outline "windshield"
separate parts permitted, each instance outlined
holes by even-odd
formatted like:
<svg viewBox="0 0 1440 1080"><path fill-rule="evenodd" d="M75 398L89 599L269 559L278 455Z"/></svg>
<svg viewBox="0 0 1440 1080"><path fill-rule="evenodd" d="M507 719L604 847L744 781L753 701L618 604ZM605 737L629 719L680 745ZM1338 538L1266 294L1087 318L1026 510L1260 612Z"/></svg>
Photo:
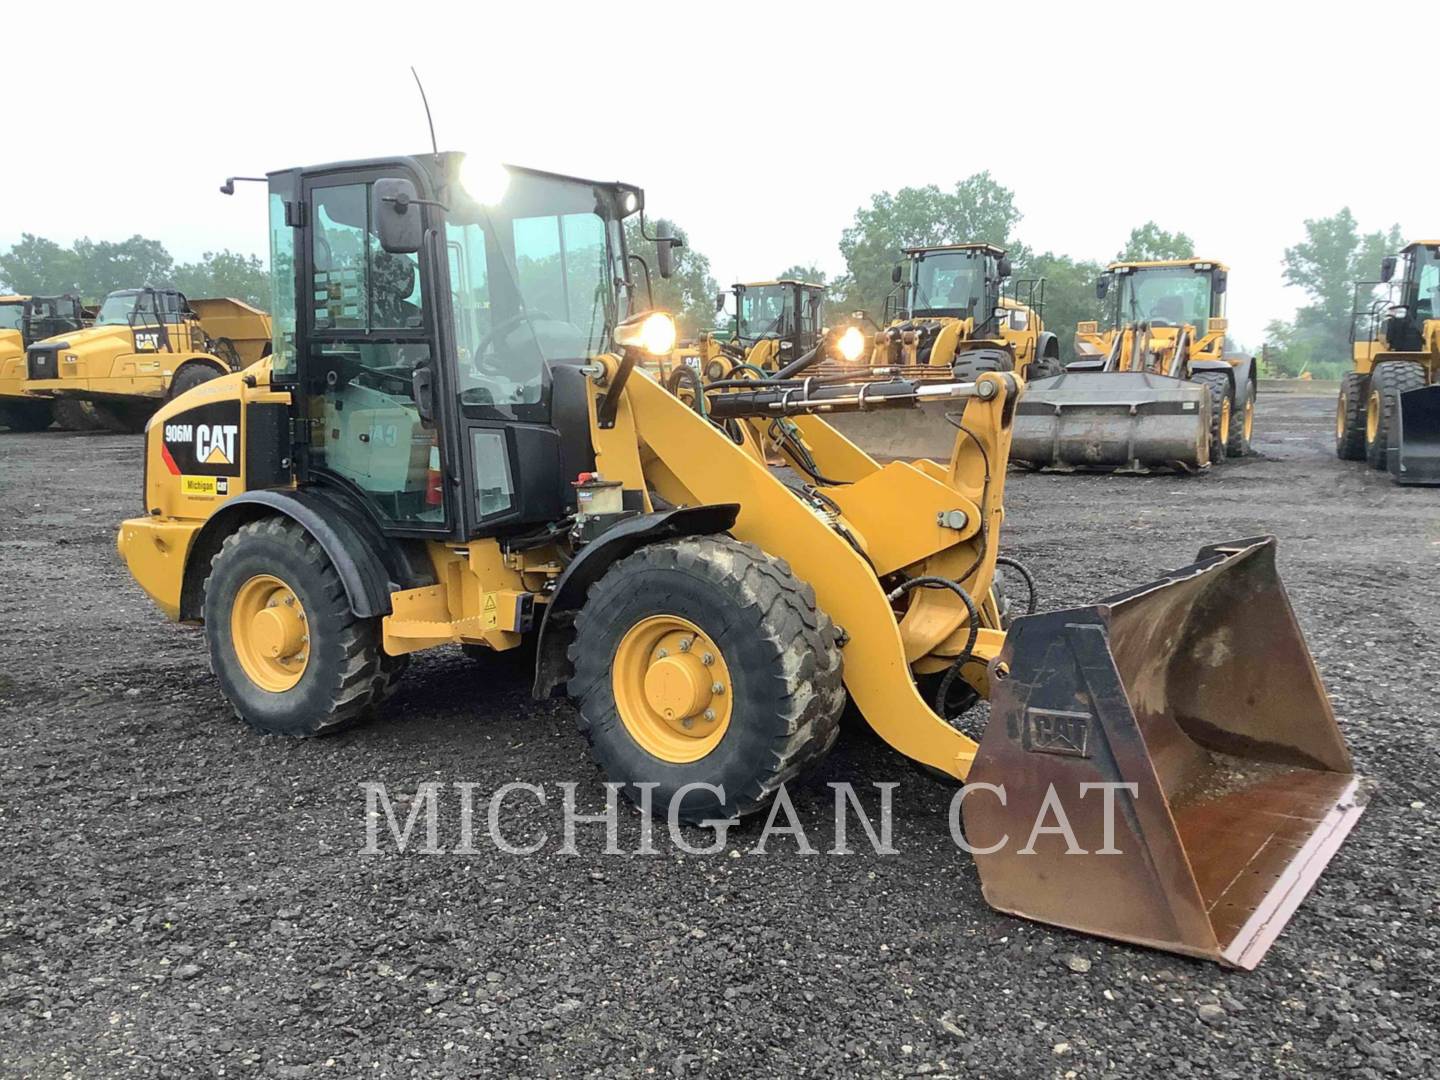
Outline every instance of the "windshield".
<svg viewBox="0 0 1440 1080"><path fill-rule="evenodd" d="M768 337L783 337L791 332L790 288L782 285L766 285L762 286L746 286L739 290L737 306L736 336L742 340L753 341Z"/></svg>
<svg viewBox="0 0 1440 1080"><path fill-rule="evenodd" d="M21 328L23 318L24 306L22 302L0 303L0 330L13 330Z"/></svg>
<svg viewBox="0 0 1440 1080"><path fill-rule="evenodd" d="M1119 285L1117 292L1116 325L1144 322L1169 326L1190 325L1202 330L1211 313L1211 274L1207 271L1197 271L1188 267L1144 269L1118 275Z"/></svg>
<svg viewBox="0 0 1440 1080"><path fill-rule="evenodd" d="M505 407L539 403L544 393L546 363L565 360L580 361L609 348L616 319L615 281L624 278L623 246L613 219L610 191L583 182L514 172L502 202L488 209L471 203L455 207L447 218L446 231L463 404Z"/></svg>
<svg viewBox="0 0 1440 1080"><path fill-rule="evenodd" d="M927 313L960 317L984 317L987 313L985 285L987 255L982 251L947 251L916 256L912 270L913 277L910 310L912 315Z"/></svg>
<svg viewBox="0 0 1440 1080"><path fill-rule="evenodd" d="M130 317L136 306L136 293L115 293L106 297L96 319L96 325L129 325Z"/></svg>

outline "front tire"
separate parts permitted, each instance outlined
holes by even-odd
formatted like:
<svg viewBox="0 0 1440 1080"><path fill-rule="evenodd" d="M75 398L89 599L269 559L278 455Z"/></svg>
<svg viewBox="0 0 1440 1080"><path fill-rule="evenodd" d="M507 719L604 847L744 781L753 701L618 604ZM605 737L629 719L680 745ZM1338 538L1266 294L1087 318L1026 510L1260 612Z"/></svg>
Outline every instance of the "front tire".
<svg viewBox="0 0 1440 1080"><path fill-rule="evenodd" d="M133 401L115 401L94 401L91 405L98 427L103 430L119 434L137 434L144 431L146 424L157 408L157 404L150 400Z"/></svg>
<svg viewBox="0 0 1440 1080"><path fill-rule="evenodd" d="M404 665L400 658L382 658L379 620L355 616L336 571L322 548L299 525L285 518L271 517L248 523L226 538L213 560L205 587L204 616L211 666L237 716L262 733L306 737L330 733L353 724L387 696Z"/></svg>
<svg viewBox="0 0 1440 1080"><path fill-rule="evenodd" d="M52 402L45 400L12 399L0 403L0 425L16 433L30 433L44 431L50 427L54 419Z"/></svg>
<svg viewBox="0 0 1440 1080"><path fill-rule="evenodd" d="M1342 460L1355 461L1366 460L1366 417L1369 386L1369 375L1357 372L1349 372L1343 377L1336 407L1336 456Z"/></svg>
<svg viewBox="0 0 1440 1080"><path fill-rule="evenodd" d="M1217 465L1225 459L1230 436L1233 417L1233 390L1230 375L1222 371L1201 371L1193 373L1192 380L1207 386L1210 392L1210 425L1209 440L1211 465Z"/></svg>
<svg viewBox="0 0 1440 1080"><path fill-rule="evenodd" d="M1398 414L1401 393L1426 386L1425 369L1420 363L1393 361L1381 364L1372 371L1366 406L1365 457L1372 468L1383 471L1387 468L1388 448Z"/></svg>
<svg viewBox="0 0 1440 1080"><path fill-rule="evenodd" d="M192 362L183 367L173 378L168 393L168 399L172 400L196 387L220 377L222 372L206 363Z"/></svg>
<svg viewBox="0 0 1440 1080"><path fill-rule="evenodd" d="M1227 457L1240 458L1250 455L1253 431L1257 391L1256 381L1251 378L1246 380L1244 387L1231 418L1230 428L1226 448Z"/></svg>
<svg viewBox="0 0 1440 1080"><path fill-rule="evenodd" d="M833 745L846 698L841 675L841 653L834 624L817 606L812 588L796 579L787 564L729 536L705 536L647 546L612 566L594 587L578 617L570 657L575 669L568 691L579 707L579 724L601 769L639 803L641 783L656 783L651 805L656 815L668 814L673 797L684 785L702 782L723 788L723 796L703 788L687 792L677 811L684 822L736 817L762 809L782 784L822 757Z"/></svg>

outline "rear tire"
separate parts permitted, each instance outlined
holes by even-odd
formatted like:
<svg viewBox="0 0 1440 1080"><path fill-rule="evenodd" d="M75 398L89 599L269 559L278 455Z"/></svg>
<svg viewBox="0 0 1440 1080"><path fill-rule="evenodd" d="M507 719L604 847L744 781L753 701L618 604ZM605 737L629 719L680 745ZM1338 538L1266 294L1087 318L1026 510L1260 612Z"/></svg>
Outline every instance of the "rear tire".
<svg viewBox="0 0 1440 1080"><path fill-rule="evenodd" d="M271 517L246 524L226 538L213 560L205 586L204 615L212 669L237 716L261 733L308 737L335 732L355 723L386 696L405 665L404 658L382 658L379 619L356 617L334 567L320 545L300 526L285 518ZM277 659L265 655L267 611L294 612L296 608L304 637L276 647L293 649ZM268 581L279 583L273 594L282 602L265 604L252 620L245 617L247 599Z"/></svg>
<svg viewBox="0 0 1440 1080"><path fill-rule="evenodd" d="M1366 460L1366 411L1369 388L1369 375L1357 372L1350 372L1343 377L1337 401L1335 453L1340 460L1357 461Z"/></svg>
<svg viewBox="0 0 1440 1080"><path fill-rule="evenodd" d="M1041 379L1053 377L1063 374L1064 369L1057 355L1047 355L1033 360L1026 371L1026 381L1031 382Z"/></svg>
<svg viewBox="0 0 1440 1080"><path fill-rule="evenodd" d="M846 698L841 672L842 658L834 624L817 606L812 588L796 579L787 564L750 545L724 535L689 538L645 547L613 565L594 587L578 617L569 656L575 668L568 691L579 707L579 724L601 769L638 803L640 783L656 783L651 804L656 815L668 814L673 796L686 784L703 782L723 788L723 798L709 790L689 790L678 810L682 822L736 817L764 808L779 787L825 754L833 744ZM722 694L700 684L672 718L661 715L662 701L652 694L652 678L667 687L688 682L687 670L709 655L710 665L696 669L702 684L712 671ZM668 657L675 683L665 682L659 659ZM645 633L677 627L652 641ZM631 706L623 716L617 695Z"/></svg>
<svg viewBox="0 0 1440 1080"><path fill-rule="evenodd" d="M1006 352L994 349L982 349L963 353L955 357L952 366L952 374L958 380L964 382L973 382L981 373L1013 371L1014 367L1013 356Z"/></svg>
<svg viewBox="0 0 1440 1080"><path fill-rule="evenodd" d="M138 402L116 401L96 401L90 403L99 429L118 434L137 434L143 432L146 424L157 408L157 403L146 400Z"/></svg>
<svg viewBox="0 0 1440 1080"><path fill-rule="evenodd" d="M1222 371L1199 371L1192 374L1192 381L1206 385L1210 392L1210 426L1209 439L1211 464L1216 465L1225 459L1232 419L1233 392L1230 374Z"/></svg>
<svg viewBox="0 0 1440 1080"><path fill-rule="evenodd" d="M1386 470L1388 462L1388 449L1398 413L1400 393L1427 386L1424 366L1408 361L1391 361L1380 364L1372 371L1366 406L1365 452L1368 463L1377 470Z"/></svg>
<svg viewBox="0 0 1440 1080"><path fill-rule="evenodd" d="M182 367L172 380L168 393L168 399L173 400L191 389L220 377L222 372L206 363L192 362Z"/></svg>
<svg viewBox="0 0 1440 1080"><path fill-rule="evenodd" d="M16 433L32 433L46 430L50 427L54 419L52 402L45 400L34 400L12 399L0 403L0 425Z"/></svg>

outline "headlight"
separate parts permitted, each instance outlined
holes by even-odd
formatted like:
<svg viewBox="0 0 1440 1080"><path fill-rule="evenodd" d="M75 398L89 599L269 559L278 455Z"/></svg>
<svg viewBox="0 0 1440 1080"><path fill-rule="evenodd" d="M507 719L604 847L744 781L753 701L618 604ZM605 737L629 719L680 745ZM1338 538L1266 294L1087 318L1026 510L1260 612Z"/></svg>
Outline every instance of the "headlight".
<svg viewBox="0 0 1440 1080"><path fill-rule="evenodd" d="M676 327L672 317L663 312L653 312L623 321L616 329L615 340L622 347L638 347L655 356L667 355L674 347L677 337Z"/></svg>
<svg viewBox="0 0 1440 1080"><path fill-rule="evenodd" d="M844 331L839 340L837 346L839 353L846 362L854 362L863 354L865 346L864 334L857 327L851 326Z"/></svg>
<svg viewBox="0 0 1440 1080"><path fill-rule="evenodd" d="M497 205L504 198L510 182L510 174L503 165L468 153L461 163L459 171L459 179L467 194L477 203L487 206Z"/></svg>

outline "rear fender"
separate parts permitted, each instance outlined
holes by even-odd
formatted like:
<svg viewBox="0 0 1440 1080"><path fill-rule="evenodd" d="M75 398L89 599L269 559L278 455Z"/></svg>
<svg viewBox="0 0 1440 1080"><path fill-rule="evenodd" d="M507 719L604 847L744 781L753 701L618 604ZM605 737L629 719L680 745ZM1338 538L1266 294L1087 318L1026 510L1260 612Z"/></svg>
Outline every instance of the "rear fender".
<svg viewBox="0 0 1440 1080"><path fill-rule="evenodd" d="M584 604L589 590L614 563L645 545L681 537L724 533L734 525L740 509L739 504L711 504L642 514L625 520L609 529L583 548L560 577L548 603L538 636L533 696L537 699L546 699L569 678L570 671L568 648L572 640L575 616Z"/></svg>
<svg viewBox="0 0 1440 1080"><path fill-rule="evenodd" d="M240 495L230 500L207 521L195 538L186 565L180 605L181 621L199 621L203 615L204 587L212 561L227 537L252 520L279 515L296 522L322 547L339 575L352 611L359 617L373 617L391 613L390 594L397 589L415 587L428 582L407 580L403 557L357 507L346 496L321 490L286 491L262 490Z"/></svg>
<svg viewBox="0 0 1440 1080"><path fill-rule="evenodd" d="M1036 342L1035 357L1040 358L1050 357L1058 361L1060 356L1059 340L1053 332L1045 331L1039 334Z"/></svg>

